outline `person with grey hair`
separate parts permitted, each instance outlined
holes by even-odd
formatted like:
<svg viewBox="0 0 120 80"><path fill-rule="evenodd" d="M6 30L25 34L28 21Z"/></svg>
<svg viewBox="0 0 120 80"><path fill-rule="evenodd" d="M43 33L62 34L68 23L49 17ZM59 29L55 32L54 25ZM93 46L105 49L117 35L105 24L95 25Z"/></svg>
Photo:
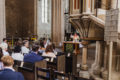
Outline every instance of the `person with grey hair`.
<svg viewBox="0 0 120 80"><path fill-rule="evenodd" d="M23 45L21 49L22 54L28 54L30 50L29 49L29 41L28 40L24 40L23 43Z"/></svg>

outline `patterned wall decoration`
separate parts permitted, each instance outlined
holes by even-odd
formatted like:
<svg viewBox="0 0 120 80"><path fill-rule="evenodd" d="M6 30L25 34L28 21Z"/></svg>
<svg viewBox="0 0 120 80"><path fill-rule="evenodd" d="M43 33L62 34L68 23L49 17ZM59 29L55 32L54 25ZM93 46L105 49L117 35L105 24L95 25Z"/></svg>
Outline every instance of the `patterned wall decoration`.
<svg viewBox="0 0 120 80"><path fill-rule="evenodd" d="M119 21L118 23L119 19L119 9L113 9L108 11L107 11L106 16L106 20L105 24L106 22L105 27L105 33L104 37L105 39L103 40L108 41L112 41L117 42L117 41L119 34L117 33L120 33L119 27L120 27L119 25L118 27L118 25Z"/></svg>

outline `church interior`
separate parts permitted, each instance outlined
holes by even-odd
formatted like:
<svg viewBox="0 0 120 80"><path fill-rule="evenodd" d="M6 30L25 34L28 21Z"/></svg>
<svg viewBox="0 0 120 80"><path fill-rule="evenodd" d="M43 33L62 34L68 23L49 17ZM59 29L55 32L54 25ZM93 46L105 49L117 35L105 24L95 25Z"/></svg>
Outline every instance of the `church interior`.
<svg viewBox="0 0 120 80"><path fill-rule="evenodd" d="M120 80L120 0L0 0L0 80Z"/></svg>

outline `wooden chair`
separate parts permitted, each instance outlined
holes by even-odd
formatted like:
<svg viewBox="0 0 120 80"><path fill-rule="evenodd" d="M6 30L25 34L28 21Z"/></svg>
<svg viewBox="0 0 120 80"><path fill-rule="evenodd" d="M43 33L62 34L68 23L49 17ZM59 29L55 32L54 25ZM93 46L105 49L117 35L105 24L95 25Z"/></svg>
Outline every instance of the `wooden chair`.
<svg viewBox="0 0 120 80"><path fill-rule="evenodd" d="M47 61L43 60L44 61L36 62L35 65L35 80L50 80L50 77L46 75L49 74L50 76L50 71L51 70L47 69Z"/></svg>
<svg viewBox="0 0 120 80"><path fill-rule="evenodd" d="M14 65L12 66L16 67L21 66L22 61L14 60Z"/></svg>
<svg viewBox="0 0 120 80"><path fill-rule="evenodd" d="M64 72L65 72L65 55L61 55L57 57L57 71Z"/></svg>
<svg viewBox="0 0 120 80"><path fill-rule="evenodd" d="M62 80L70 80L70 78L68 74L63 73L56 71L54 71L54 79L52 80L57 80L55 79Z"/></svg>
<svg viewBox="0 0 120 80"><path fill-rule="evenodd" d="M65 63L66 67L65 65L66 69L65 67L66 71L64 72L69 73L76 75L77 73L77 55L74 54L74 53L70 56L66 56L65 59Z"/></svg>
<svg viewBox="0 0 120 80"><path fill-rule="evenodd" d="M18 72L21 72L23 75L25 79L26 80L34 80L35 79L34 70L34 64L32 63L23 62L22 61L21 66L18 67Z"/></svg>

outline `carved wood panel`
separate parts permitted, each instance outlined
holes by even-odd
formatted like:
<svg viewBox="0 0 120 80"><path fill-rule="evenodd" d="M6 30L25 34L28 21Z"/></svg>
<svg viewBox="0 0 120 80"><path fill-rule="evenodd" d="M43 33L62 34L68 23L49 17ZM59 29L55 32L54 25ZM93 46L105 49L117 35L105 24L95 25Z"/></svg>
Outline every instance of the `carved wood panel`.
<svg viewBox="0 0 120 80"><path fill-rule="evenodd" d="M34 35L34 0L6 0L6 26L7 36L10 37L14 36L15 37L29 37L33 35Z"/></svg>

